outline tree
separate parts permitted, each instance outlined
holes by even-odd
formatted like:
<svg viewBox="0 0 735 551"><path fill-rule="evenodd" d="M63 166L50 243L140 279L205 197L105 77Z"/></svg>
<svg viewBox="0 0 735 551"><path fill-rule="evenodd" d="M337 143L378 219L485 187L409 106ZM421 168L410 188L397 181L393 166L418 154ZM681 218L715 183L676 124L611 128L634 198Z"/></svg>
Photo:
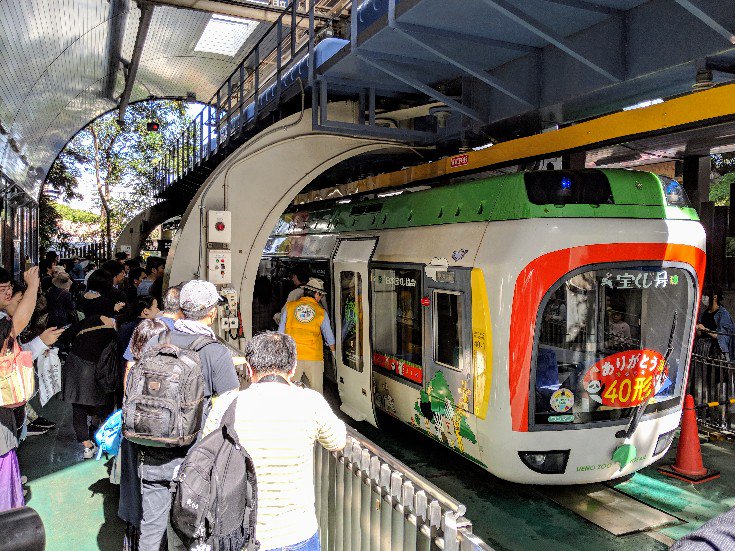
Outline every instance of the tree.
<svg viewBox="0 0 735 551"><path fill-rule="evenodd" d="M125 221L154 202L154 186L153 177L157 163L188 123L185 104L179 101L158 100L132 104L127 107L122 125L117 121L118 111L113 111L95 120L72 139L65 149L66 155L74 160L80 172L92 175L96 186L95 203L100 210L107 255L111 257L113 236ZM148 121L159 122L159 132L147 131ZM119 199L120 192L131 190L124 201Z"/></svg>
<svg viewBox="0 0 735 551"><path fill-rule="evenodd" d="M712 168L721 175L726 175L724 174L735 172L735 152L717 154L711 155L712 163Z"/></svg>
<svg viewBox="0 0 735 551"><path fill-rule="evenodd" d="M66 154L62 152L53 164L41 187L39 198L39 244L42 251L48 250L53 242L64 242L66 237L60 229L59 223L62 217L53 199L60 199L66 201L82 197L77 193L78 179L80 173L73 160Z"/></svg>

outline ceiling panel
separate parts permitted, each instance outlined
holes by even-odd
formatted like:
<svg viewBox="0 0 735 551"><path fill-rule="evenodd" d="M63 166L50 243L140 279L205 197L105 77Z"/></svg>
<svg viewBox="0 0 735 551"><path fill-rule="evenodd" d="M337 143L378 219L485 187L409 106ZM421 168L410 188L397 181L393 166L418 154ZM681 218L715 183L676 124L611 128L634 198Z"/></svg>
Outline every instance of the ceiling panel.
<svg viewBox="0 0 735 551"><path fill-rule="evenodd" d="M116 40L120 44L119 55L126 62L132 57L141 12L134 1L126 0L17 0L0 2L0 167L6 175L35 195L42 179L58 153L72 136L96 117L116 107L125 84L123 71L114 54ZM191 92L200 100L208 100L267 26L262 22L234 57L194 51L195 45L212 14L166 6L155 6L131 101L157 97L184 97Z"/></svg>

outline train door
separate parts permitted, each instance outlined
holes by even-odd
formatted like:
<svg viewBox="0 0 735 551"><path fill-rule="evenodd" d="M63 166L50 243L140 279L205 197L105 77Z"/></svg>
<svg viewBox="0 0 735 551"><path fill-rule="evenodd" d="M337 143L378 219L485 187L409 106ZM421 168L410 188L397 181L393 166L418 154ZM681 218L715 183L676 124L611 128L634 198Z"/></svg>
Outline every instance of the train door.
<svg viewBox="0 0 735 551"><path fill-rule="evenodd" d="M424 318L424 364L425 368L424 387L433 408L445 407L449 405L460 408L467 412L473 412L473 404L474 396L472 352L471 269L450 267L445 271L438 271L432 278L425 274L424 281L425 302L427 314Z"/></svg>
<svg viewBox="0 0 735 551"><path fill-rule="evenodd" d="M372 374L368 322L370 318L368 286L369 279L368 264L372 257L378 238L362 238L360 239L343 239L339 241L333 257L333 278L336 339L336 365L338 388L342 404L340 409L354 419L360 421L366 421L377 427L372 398Z"/></svg>

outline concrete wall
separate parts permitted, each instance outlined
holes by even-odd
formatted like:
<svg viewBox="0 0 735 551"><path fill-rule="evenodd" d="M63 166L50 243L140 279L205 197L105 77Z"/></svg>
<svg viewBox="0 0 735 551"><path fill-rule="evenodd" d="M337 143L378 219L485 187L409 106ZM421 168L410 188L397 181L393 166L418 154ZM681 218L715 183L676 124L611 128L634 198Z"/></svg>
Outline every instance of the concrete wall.
<svg viewBox="0 0 735 551"><path fill-rule="evenodd" d="M340 162L357 155L383 149L395 149L401 146L391 142L314 133L312 129L311 111L307 110L302 116L298 114L278 123L251 140L229 156L210 176L188 207L173 241L167 265L166 285L196 278L206 279L207 248L206 237L206 210L232 210L232 286L239 292L241 313L246 337L250 335L251 308L253 285L262 251L269 235L282 213L298 193L318 175ZM330 120L355 121L353 104L330 104Z"/></svg>
<svg viewBox="0 0 735 551"><path fill-rule="evenodd" d="M126 245L131 247L131 256L135 258L140 252L143 244L152 231L158 226L167 220L177 215L181 215L184 208L181 204L175 204L169 201L165 201L157 204L143 211L130 220L118 237L114 247L114 252L118 252Z"/></svg>

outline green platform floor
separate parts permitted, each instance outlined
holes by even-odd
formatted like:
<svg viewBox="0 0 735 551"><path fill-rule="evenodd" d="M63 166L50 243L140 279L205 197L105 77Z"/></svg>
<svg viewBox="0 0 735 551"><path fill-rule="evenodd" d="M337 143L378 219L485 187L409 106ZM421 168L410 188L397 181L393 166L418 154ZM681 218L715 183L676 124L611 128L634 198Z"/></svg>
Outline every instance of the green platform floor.
<svg viewBox="0 0 735 551"><path fill-rule="evenodd" d="M728 442L702 444L705 465L723 471L722 479L696 486L661 476L652 468L645 469L626 482L616 485L617 489L641 501L682 519L682 524L652 532L616 537L548 499L544 494L549 488L513 484L500 480L428 439L396 423L389 423L381 432L364 424L356 425L366 436L466 505L476 533L497 550L549 551L578 550L664 550L674 540L735 505L735 444ZM71 408L67 405L53 400L43 413L58 424L58 428L43 435L30 437L22 444L19 454L22 472L28 477L31 492L28 505L36 509L42 517L47 533L47 550L114 551L122 548L123 525L116 516L118 488L108 482L108 468L103 461L83 460L81 446L75 442L71 426ZM673 447L664 461L673 461Z"/></svg>

